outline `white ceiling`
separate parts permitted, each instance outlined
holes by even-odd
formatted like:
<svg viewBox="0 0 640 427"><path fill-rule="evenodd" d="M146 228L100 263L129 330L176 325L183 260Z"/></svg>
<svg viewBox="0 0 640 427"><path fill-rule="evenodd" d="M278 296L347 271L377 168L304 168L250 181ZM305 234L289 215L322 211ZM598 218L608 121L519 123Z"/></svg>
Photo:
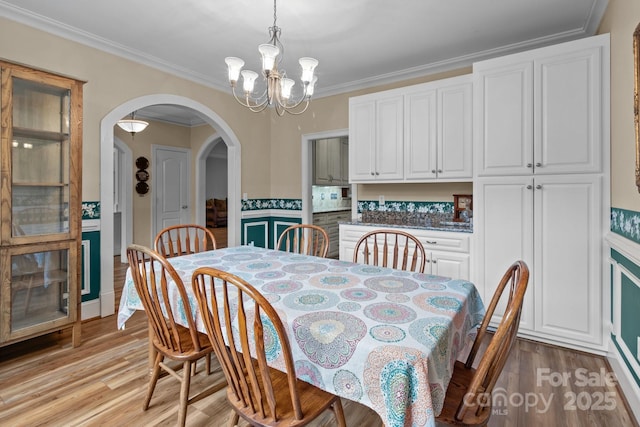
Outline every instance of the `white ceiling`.
<svg viewBox="0 0 640 427"><path fill-rule="evenodd" d="M297 79L299 75L298 57L307 56L318 58L316 97L320 97L425 75L470 65L473 61L595 34L609 0L279 0L277 6L277 25L282 29L281 40L285 48L283 65L289 76ZM245 60L247 68L259 71L258 45L268 41L268 27L273 26L273 2L269 0L163 0L118 0L104 1L70 0L0 0L0 16L32 26L221 90L229 90L224 57L237 56ZM157 117L171 112L166 108L148 112ZM196 117L175 117L192 125Z"/></svg>

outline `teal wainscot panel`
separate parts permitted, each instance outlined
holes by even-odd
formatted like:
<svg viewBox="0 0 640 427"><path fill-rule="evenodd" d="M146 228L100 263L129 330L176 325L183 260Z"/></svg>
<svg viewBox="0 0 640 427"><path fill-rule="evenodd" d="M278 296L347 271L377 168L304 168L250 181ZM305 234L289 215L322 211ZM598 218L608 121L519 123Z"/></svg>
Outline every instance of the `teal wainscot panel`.
<svg viewBox="0 0 640 427"><path fill-rule="evenodd" d="M638 346L638 337L640 337L640 286L636 283L640 283L640 267L620 253L611 249L611 257L628 271L631 276L624 272L620 278L620 336L614 338L615 345L620 349L620 339L632 355L640 354ZM624 360L637 383L640 387L640 379L627 360Z"/></svg>
<svg viewBox="0 0 640 427"><path fill-rule="evenodd" d="M82 222L82 246L81 250L82 256L81 280L82 286L82 302L97 300L100 296L100 286L101 282L100 263L100 202L82 202L83 215Z"/></svg>

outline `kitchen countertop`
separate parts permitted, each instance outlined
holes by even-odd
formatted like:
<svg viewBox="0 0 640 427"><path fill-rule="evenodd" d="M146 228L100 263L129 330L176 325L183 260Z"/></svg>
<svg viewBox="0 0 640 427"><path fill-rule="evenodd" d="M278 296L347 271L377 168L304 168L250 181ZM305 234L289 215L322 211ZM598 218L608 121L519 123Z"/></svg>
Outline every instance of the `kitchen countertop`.
<svg viewBox="0 0 640 427"><path fill-rule="evenodd" d="M469 223L462 223L463 225L453 225L456 223L450 222L442 222L436 226L420 226L414 225L392 224L376 223L357 221L339 221L339 224L366 226L370 226L384 228L394 228L413 229L428 230L441 231L454 232L473 233L473 229L472 225L466 225Z"/></svg>
<svg viewBox="0 0 640 427"><path fill-rule="evenodd" d="M343 208L329 208L325 210L315 210L314 209L313 214L320 213L342 212L346 211L350 211L351 209L350 207L347 207Z"/></svg>

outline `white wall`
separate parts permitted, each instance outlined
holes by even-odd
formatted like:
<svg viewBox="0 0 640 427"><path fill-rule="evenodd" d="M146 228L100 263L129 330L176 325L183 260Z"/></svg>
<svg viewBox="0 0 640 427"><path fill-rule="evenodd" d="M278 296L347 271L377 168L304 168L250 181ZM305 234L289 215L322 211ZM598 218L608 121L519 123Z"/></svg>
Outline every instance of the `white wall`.
<svg viewBox="0 0 640 427"><path fill-rule="evenodd" d="M206 161L206 187L205 194L207 199L214 198L223 199L227 198L228 194L227 154L227 146L221 141L213 147L213 148Z"/></svg>

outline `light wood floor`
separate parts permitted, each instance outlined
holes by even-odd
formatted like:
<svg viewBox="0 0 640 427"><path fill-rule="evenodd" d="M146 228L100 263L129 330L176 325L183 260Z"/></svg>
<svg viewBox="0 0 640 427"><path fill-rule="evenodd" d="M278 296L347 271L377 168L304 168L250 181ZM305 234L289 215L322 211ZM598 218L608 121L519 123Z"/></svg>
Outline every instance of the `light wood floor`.
<svg viewBox="0 0 640 427"><path fill-rule="evenodd" d="M74 350L70 345L70 332L52 334L0 349L0 426L169 426L175 424L177 417L176 401L179 394L179 384L171 376L160 379L148 412L141 409L147 383L147 334L144 313L139 311L127 323L127 330L116 331L116 315L83 323L82 345ZM488 426L523 427L542 425L550 427L564 426L571 427L593 426L614 427L639 426L631 417L620 391L616 386L594 385L581 386L578 368L591 375L612 372L604 358L523 340L518 340L497 386L502 388L509 404L497 407ZM187 426L225 426L230 410L223 390L188 407ZM372 411L357 403L343 400L348 426L380 426L380 418ZM192 380L192 393L219 379L218 373L208 377L201 372ZM126 266L116 259L115 285L118 302ZM537 384L545 371L550 379L557 379L557 375L572 375L563 385L555 385L543 379ZM331 414L326 414L314 423L313 427L333 425Z"/></svg>

